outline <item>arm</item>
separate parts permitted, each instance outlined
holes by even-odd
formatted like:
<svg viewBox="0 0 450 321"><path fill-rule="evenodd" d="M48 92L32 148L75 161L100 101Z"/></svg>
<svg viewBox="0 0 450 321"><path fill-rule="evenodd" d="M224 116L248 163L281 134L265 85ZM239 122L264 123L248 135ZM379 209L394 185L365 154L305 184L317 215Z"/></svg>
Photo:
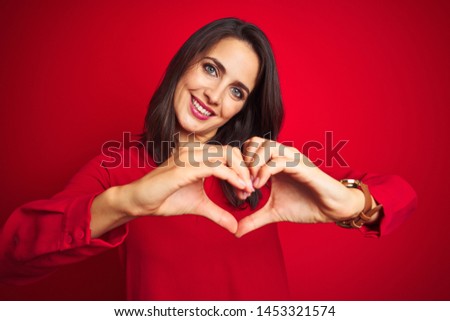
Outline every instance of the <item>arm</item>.
<svg viewBox="0 0 450 321"><path fill-rule="evenodd" d="M21 284L35 281L53 272L59 266L76 262L114 247L122 243L127 233L126 226L113 230L97 239L91 238L90 223L91 215L90 211L91 205L95 197L110 187L108 171L100 166L101 157L97 157L81 169L72 179L63 191L49 199L36 201L23 205L15 210L2 228L0 236L0 279L6 283Z"/></svg>
<svg viewBox="0 0 450 321"><path fill-rule="evenodd" d="M239 166L240 162L231 163L225 150L218 159L218 166L211 166L203 163L203 146L196 149L180 149L177 160L187 165L181 168L172 157L164 164L146 174L141 171L129 175L134 169L119 167L110 171L101 166L102 156L97 157L80 171L63 191L50 199L33 202L18 208L7 221L0 236L0 277L3 281L19 284L37 280L56 270L59 266L76 262L121 244L127 235L127 222L144 215L181 215L187 213L205 216L233 233L237 230L237 222L232 215L215 204L207 197L203 189L203 179L211 175L227 181L238 189L251 191L251 184L247 168ZM123 185L111 186L111 177L120 178L127 176L126 180L120 180ZM197 159L200 166L190 164L190 159Z"/></svg>
<svg viewBox="0 0 450 321"><path fill-rule="evenodd" d="M353 178L361 180L368 185L371 194L375 202L384 205L373 225L364 225L360 230L365 236L372 237L376 237L388 234L397 228L408 219L417 207L417 195L413 188L401 177L397 175L384 175L372 173L366 173L348 168L334 168L327 171L329 175L338 180L346 178Z"/></svg>
<svg viewBox="0 0 450 321"><path fill-rule="evenodd" d="M361 191L346 187L338 181L344 178L360 179L369 186L373 201L372 208L376 206L376 202L382 203L384 207L371 222L360 229L368 236L377 236L388 233L404 221L414 210L416 206L416 195L410 186L403 180L397 176L386 176L360 173L347 169L337 171L329 175L317 167L308 159L293 147L286 147L279 143L263 139L256 136L247 142L244 158L254 179L254 187L259 188L269 181L272 187L269 201L261 210L247 217L240 222L237 236L241 236L268 223L286 221L300 223L327 223L347 220L358 215L364 209L364 197Z"/></svg>

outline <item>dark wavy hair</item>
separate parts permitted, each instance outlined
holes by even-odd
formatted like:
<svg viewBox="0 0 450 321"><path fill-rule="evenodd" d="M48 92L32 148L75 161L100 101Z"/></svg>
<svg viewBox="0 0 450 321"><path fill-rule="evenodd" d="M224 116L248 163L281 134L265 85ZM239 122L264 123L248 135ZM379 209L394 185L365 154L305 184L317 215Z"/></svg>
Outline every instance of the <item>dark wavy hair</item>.
<svg viewBox="0 0 450 321"><path fill-rule="evenodd" d="M154 161L159 164L167 160L176 144L177 122L173 104L175 90L179 80L185 72L196 60L201 54L206 52L221 40L230 37L247 42L259 57L259 71L254 89L247 98L242 110L216 131L216 135L209 142L230 145L241 148L244 141L254 136L267 137L269 134L271 139L275 140L280 130L284 114L277 69L270 42L262 31L256 25L234 18L224 18L209 23L197 31L185 42L172 59L159 86L152 97L149 106L145 119L144 130L141 139ZM222 188L227 198L235 207L243 203L234 195L233 187L226 182L222 182ZM246 200L252 207L256 206L260 198L260 194L258 190Z"/></svg>

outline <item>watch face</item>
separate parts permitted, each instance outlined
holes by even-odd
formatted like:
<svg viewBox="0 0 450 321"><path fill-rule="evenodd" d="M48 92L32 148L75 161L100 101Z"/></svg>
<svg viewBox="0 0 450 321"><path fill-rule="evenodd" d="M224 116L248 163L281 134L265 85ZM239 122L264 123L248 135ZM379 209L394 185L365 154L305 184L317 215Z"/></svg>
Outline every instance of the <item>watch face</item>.
<svg viewBox="0 0 450 321"><path fill-rule="evenodd" d="M363 183L361 181L354 179L343 179L339 181L347 187L356 188L361 187L359 186Z"/></svg>

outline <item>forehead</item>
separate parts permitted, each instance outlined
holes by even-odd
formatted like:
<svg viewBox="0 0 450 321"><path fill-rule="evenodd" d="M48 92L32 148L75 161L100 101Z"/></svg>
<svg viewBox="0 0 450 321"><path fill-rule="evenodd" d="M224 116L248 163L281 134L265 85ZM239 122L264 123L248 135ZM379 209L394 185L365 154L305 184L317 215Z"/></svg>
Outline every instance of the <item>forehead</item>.
<svg viewBox="0 0 450 321"><path fill-rule="evenodd" d="M254 88L259 68L259 60L257 55L251 46L251 45L244 41L233 38L225 38L221 40L207 51L204 56L215 58L225 67L226 72L226 76L232 78L233 81L240 81L250 88L250 90Z"/></svg>

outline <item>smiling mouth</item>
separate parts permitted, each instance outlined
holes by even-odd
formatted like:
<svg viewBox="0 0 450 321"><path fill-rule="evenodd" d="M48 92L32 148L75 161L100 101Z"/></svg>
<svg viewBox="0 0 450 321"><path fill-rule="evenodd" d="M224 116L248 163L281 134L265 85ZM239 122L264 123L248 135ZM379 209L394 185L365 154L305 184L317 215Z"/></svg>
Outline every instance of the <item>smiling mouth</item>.
<svg viewBox="0 0 450 321"><path fill-rule="evenodd" d="M192 105L194 106L195 110L199 112L202 115L206 117L210 117L215 115L215 113L210 109L199 101L193 96L191 98Z"/></svg>

